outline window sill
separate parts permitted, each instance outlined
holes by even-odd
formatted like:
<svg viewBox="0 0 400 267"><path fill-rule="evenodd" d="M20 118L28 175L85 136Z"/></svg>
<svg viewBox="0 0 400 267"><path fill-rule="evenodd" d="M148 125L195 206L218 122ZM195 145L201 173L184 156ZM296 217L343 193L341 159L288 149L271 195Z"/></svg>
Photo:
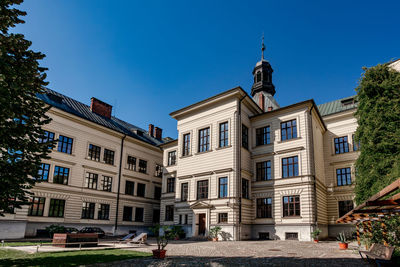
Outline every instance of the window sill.
<svg viewBox="0 0 400 267"><path fill-rule="evenodd" d="M214 150L221 150L233 147L230 145L227 146L222 147L218 147Z"/></svg>
<svg viewBox="0 0 400 267"><path fill-rule="evenodd" d="M282 219L300 219L303 217L299 216L283 216Z"/></svg>
<svg viewBox="0 0 400 267"><path fill-rule="evenodd" d="M281 141L283 140L276 142L279 144L292 141L302 139L301 137L297 137L295 138L288 139Z"/></svg>
<svg viewBox="0 0 400 267"><path fill-rule="evenodd" d="M207 151L202 152L198 152L194 154L196 155L199 155L207 153L214 151L212 149Z"/></svg>
<svg viewBox="0 0 400 267"><path fill-rule="evenodd" d="M178 165L176 164L170 164L172 165L167 165L167 167L172 167Z"/></svg>
<svg viewBox="0 0 400 267"><path fill-rule="evenodd" d="M184 155L178 158L181 158L179 159L191 157L193 155L191 154L187 154L189 155ZM176 164L175 163L175 165L176 165Z"/></svg>

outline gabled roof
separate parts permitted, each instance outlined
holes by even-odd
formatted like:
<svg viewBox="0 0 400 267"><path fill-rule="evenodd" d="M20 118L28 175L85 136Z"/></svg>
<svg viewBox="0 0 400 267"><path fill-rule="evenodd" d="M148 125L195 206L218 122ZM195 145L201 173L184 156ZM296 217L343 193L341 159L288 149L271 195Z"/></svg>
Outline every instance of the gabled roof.
<svg viewBox="0 0 400 267"><path fill-rule="evenodd" d="M109 119L95 113L91 111L89 106L53 90L45 88L45 94L38 95L39 98L51 106L84 119L118 132L155 146L161 145L164 141L155 138L150 136L147 131L139 127L119 119L113 116Z"/></svg>
<svg viewBox="0 0 400 267"><path fill-rule="evenodd" d="M325 116L329 115L356 108L358 104L356 100L355 101L356 95L336 100L322 104L318 105L319 113L320 111L321 116Z"/></svg>

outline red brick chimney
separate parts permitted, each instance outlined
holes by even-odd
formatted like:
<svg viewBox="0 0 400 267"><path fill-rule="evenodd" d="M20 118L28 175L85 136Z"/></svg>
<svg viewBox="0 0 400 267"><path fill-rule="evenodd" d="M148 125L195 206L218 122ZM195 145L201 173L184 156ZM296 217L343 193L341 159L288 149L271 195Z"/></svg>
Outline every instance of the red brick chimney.
<svg viewBox="0 0 400 267"><path fill-rule="evenodd" d="M265 99L264 95L260 93L259 96L259 102L258 104L260 108L261 108L264 113L265 109Z"/></svg>
<svg viewBox="0 0 400 267"><path fill-rule="evenodd" d="M154 137L154 125L153 124L149 124L149 130L148 131L150 136L153 137Z"/></svg>
<svg viewBox="0 0 400 267"><path fill-rule="evenodd" d="M91 103L90 107L91 111L97 114L105 117L110 119L111 117L112 110L112 106L96 98L92 97L91 99Z"/></svg>
<svg viewBox="0 0 400 267"><path fill-rule="evenodd" d="M155 138L159 140L163 139L162 138L162 129L158 127L155 127Z"/></svg>

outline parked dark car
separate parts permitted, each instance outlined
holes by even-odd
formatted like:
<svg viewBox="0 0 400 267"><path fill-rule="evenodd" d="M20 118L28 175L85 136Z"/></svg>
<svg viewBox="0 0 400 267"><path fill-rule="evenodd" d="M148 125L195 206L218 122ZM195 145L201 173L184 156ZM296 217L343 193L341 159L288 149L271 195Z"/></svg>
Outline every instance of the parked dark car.
<svg viewBox="0 0 400 267"><path fill-rule="evenodd" d="M77 228L71 227L67 227L66 229L65 227L65 232L68 233L79 233L79 230Z"/></svg>
<svg viewBox="0 0 400 267"><path fill-rule="evenodd" d="M101 238L105 236L105 233L101 228L97 227L85 227L83 228L78 232L83 233L97 233L100 239Z"/></svg>

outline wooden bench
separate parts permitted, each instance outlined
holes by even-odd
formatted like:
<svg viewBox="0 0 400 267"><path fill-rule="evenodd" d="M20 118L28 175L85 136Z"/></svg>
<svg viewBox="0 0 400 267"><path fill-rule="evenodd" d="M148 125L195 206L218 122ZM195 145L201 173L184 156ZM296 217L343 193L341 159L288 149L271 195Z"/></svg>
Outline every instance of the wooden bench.
<svg viewBox="0 0 400 267"><path fill-rule="evenodd" d="M359 251L360 256L364 259L371 263L375 262L377 265L379 267L382 265L380 264L390 263L391 259L394 249L394 247L381 245L382 244L372 244L372 245L369 251ZM364 254L366 258L364 258L362 254Z"/></svg>

